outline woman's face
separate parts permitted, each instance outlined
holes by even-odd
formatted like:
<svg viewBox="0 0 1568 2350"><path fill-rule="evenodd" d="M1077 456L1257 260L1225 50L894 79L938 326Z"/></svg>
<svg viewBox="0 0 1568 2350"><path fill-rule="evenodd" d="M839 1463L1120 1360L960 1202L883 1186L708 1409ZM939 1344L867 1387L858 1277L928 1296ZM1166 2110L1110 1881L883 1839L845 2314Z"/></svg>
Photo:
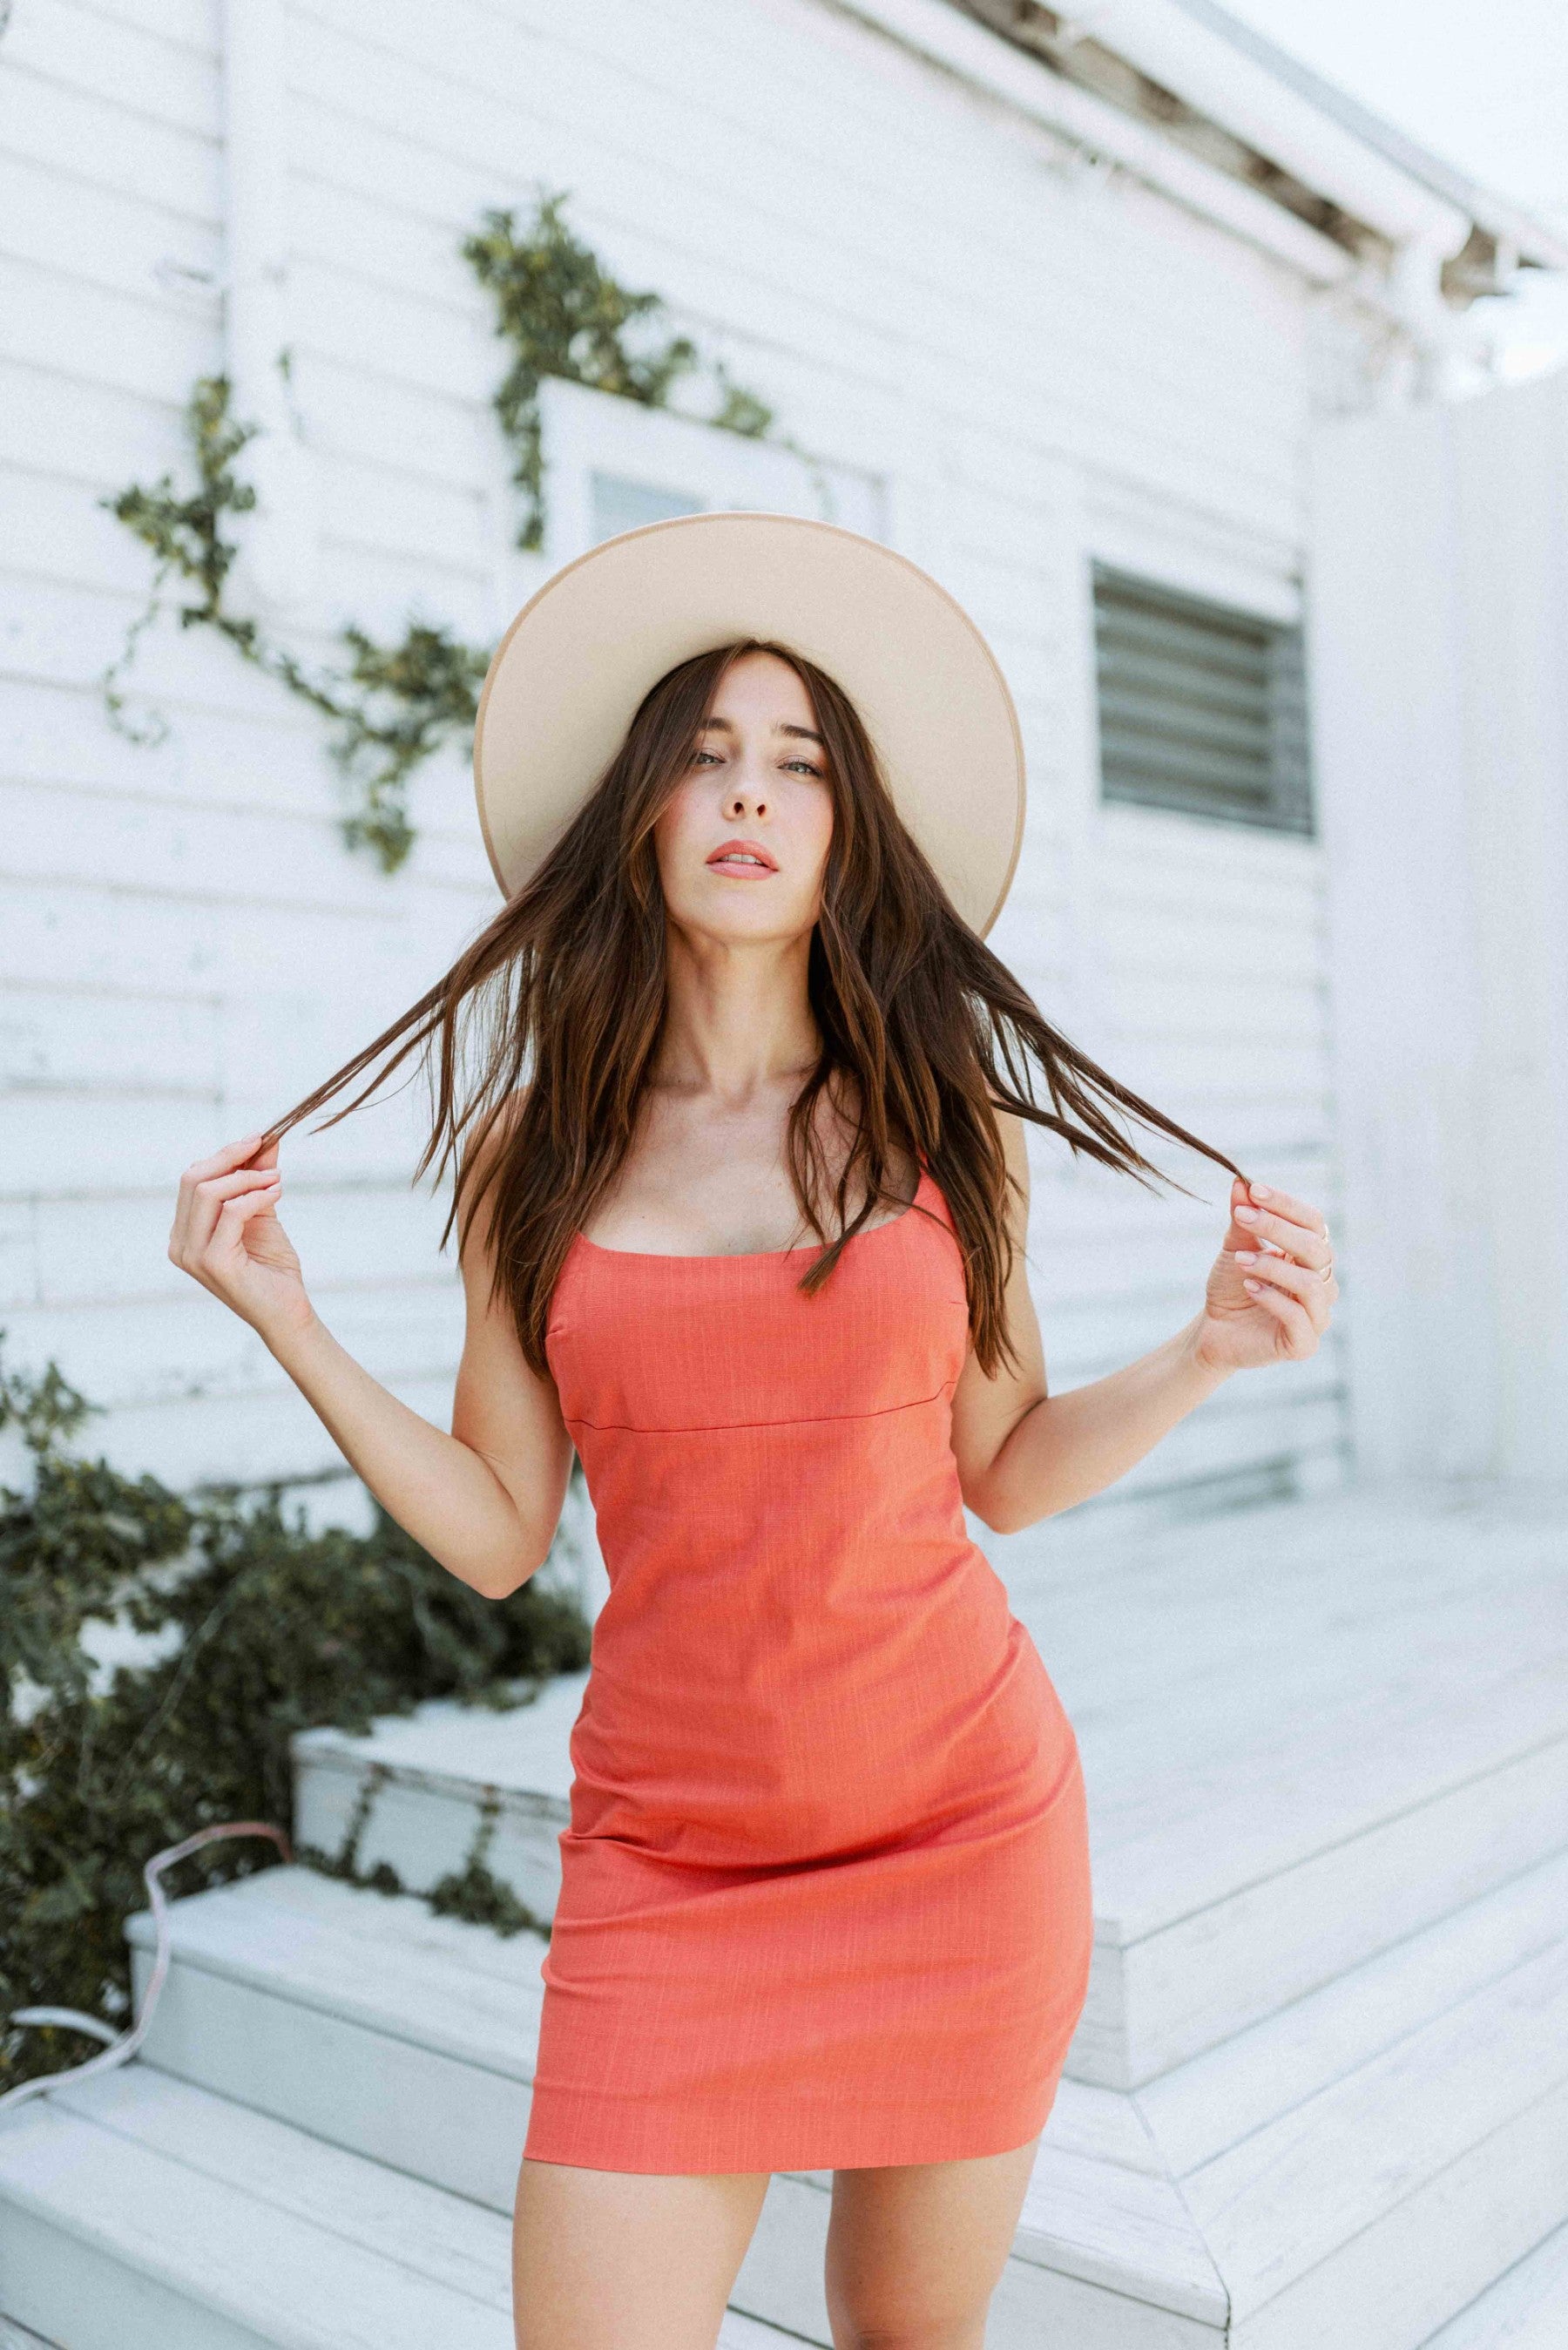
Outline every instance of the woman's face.
<svg viewBox="0 0 1568 2350"><path fill-rule="evenodd" d="M722 681L688 770L655 824L653 837L663 893L671 920L681 929L735 942L761 943L797 937L815 923L833 826L834 804L826 755L810 696L796 671L774 654L754 651L734 660Z"/></svg>

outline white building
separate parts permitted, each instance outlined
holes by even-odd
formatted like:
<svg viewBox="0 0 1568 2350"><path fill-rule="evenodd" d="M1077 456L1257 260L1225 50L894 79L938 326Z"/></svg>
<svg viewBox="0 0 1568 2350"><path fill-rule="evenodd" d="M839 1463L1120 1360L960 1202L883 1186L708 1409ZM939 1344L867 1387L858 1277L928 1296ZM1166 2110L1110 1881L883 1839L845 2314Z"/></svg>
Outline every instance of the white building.
<svg viewBox="0 0 1568 2350"><path fill-rule="evenodd" d="M151 558L99 501L167 468L190 482L180 415L196 377L227 369L238 413L269 428L241 461L263 489L233 598L307 657L328 661L345 620L395 637L411 608L488 643L545 568L632 514L729 502L830 509L925 562L965 600L1004 660L1026 724L1033 795L1023 866L996 941L1070 1035L1251 1170L1339 1207L1323 851L1296 712L1314 418L1421 398L1478 369L1468 296L1556 253L1544 238L1188 0L1116 0L1076 46L1048 9L926 0L423 8L191 0L19 0L0 50L5 816L0 1207L5 1318L13 1360L52 1357L111 1413L111 1451L178 1481L319 1471L331 1449L244 1330L172 1271L162 1254L174 1176L190 1159L280 1110L425 985L493 903L459 747L419 774L413 858L390 879L341 841L342 798L318 719L204 630L154 629L130 684L168 715L162 745L139 749L109 726L99 681L147 594ZM488 204L528 205L540 186L569 191L568 220L625 284L653 288L808 456L562 383L545 387L546 551L515 555L516 500L490 402L507 355L458 244ZM410 1197L410 1125L388 1109L288 1152L288 1221L333 1326L416 1405L445 1411L458 1327L452 1269L433 1254L434 1209ZM1184 1319L1213 1246L1225 1178L1167 1159L1204 1204L1099 1180L1042 1151L1034 1257L1050 1364L1064 1385L1114 1365ZM1315 1488L1342 1475L1349 1426L1343 1344L1228 1388L1128 1483L1227 1499ZM1233 673L1234 708L1180 702L1214 643ZM1107 682L1096 691L1096 581Z"/></svg>
<svg viewBox="0 0 1568 2350"><path fill-rule="evenodd" d="M166 1263L177 1171L288 1106L424 989L495 904L460 743L417 771L412 857L391 876L346 843L323 720L205 627L151 630L125 692L170 731L140 748L108 723L101 679L147 598L149 551L99 502L165 471L193 486L182 419L195 381L226 370L262 504L238 522L230 606L317 667L338 659L346 623L395 641L412 612L483 647L551 566L628 521L707 504L826 511L926 563L971 609L1007 667L1025 726L1033 794L1022 868L994 942L1085 1049L1247 1168L1325 1205L1346 1282L1334 1336L1312 1361L1230 1383L1109 1497L997 1553L1080 1732L1091 1796L1096 1925L1091 1994L992 2318L996 2350L1553 2350L1568 2332L1568 1771L1560 1498L1478 1495L1453 1480L1568 1473L1567 378L1488 390L1484 297L1568 250L1197 0L1102 0L1077 20L1016 0L16 0L0 45L0 1312L13 1359L60 1366L109 1410L107 1448L173 1481L331 1478L332 1447L244 1328ZM0 2132L0 2309L71 2350L504 2347L508 2208L532 2071L540 1950L300 1868L176 1904L174 1970L144 2063L27 2107ZM551 1902L576 1678L521 1715L420 1714L297 1745L297 1831L427 1889L475 1848L542 1915ZM714 427L711 371L661 410L556 379L542 389L545 544L526 556L493 396L510 356L460 245L493 205L528 211L543 188L603 263L776 413L763 440ZM288 1144L286 1219L332 1326L416 1406L445 1415L460 1323L436 1206L409 1191L416 1128L405 1102ZM1039 1149L1033 1264L1053 1379L1069 1386L1127 1358L1189 1316L1219 1235L1226 1178L1154 1149L1199 1201L1110 1181ZM775 2180L724 2332L724 2350L829 2339L819 2278L827 2200L820 2174Z"/></svg>

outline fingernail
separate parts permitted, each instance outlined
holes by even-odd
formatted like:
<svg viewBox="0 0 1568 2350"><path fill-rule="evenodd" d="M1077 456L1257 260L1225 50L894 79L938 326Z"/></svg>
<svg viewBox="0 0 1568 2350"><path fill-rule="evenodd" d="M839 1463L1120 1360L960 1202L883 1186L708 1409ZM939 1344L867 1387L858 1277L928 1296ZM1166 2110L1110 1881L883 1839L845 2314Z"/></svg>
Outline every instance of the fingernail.
<svg viewBox="0 0 1568 2350"><path fill-rule="evenodd" d="M1252 1195L1255 1199L1266 1199L1272 1196L1270 1188L1265 1185L1254 1182L1249 1187Z"/></svg>
<svg viewBox="0 0 1568 2350"><path fill-rule="evenodd" d="M1234 1253L1235 1261L1239 1263L1251 1263L1257 1262L1257 1253L1252 1251L1239 1250Z"/></svg>
<svg viewBox="0 0 1568 2350"><path fill-rule="evenodd" d="M1240 1205L1235 1211L1237 1219L1244 1222L1251 1222L1257 1221L1257 1211L1249 1205Z"/></svg>
<svg viewBox="0 0 1568 2350"><path fill-rule="evenodd" d="M1261 1290L1262 1284L1257 1279L1246 1278L1242 1284L1247 1290L1256 1292Z"/></svg>

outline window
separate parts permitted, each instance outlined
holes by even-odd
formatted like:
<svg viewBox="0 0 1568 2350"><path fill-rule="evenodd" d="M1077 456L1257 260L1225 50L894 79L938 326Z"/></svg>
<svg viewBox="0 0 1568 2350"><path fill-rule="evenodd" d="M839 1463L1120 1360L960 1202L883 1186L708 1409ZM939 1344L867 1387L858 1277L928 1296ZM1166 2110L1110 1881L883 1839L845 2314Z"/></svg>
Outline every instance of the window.
<svg viewBox="0 0 1568 2350"><path fill-rule="evenodd" d="M1095 566L1094 585L1102 793L1105 799L1173 809L1303 835L1313 831L1302 629L1169 589L1102 565Z"/></svg>
<svg viewBox="0 0 1568 2350"><path fill-rule="evenodd" d="M772 511L827 517L874 537L885 536L884 495L881 479L853 467L806 457L781 441L750 439L668 410L658 410L554 378L541 386L546 530L544 567L552 568L619 532L666 518L713 509Z"/></svg>
<svg viewBox="0 0 1568 2350"><path fill-rule="evenodd" d="M698 499L618 474L594 470L590 475L591 529L594 544L634 527L702 510Z"/></svg>
<svg viewBox="0 0 1568 2350"><path fill-rule="evenodd" d="M663 520L713 510L764 511L828 519L877 539L887 539L889 485L881 475L846 463L806 454L784 440L753 439L670 410L656 408L550 377L540 385L545 542L537 551L518 549L510 525L514 498L498 468L491 510L499 524L488 585L493 628L497 635L556 570L614 535Z"/></svg>

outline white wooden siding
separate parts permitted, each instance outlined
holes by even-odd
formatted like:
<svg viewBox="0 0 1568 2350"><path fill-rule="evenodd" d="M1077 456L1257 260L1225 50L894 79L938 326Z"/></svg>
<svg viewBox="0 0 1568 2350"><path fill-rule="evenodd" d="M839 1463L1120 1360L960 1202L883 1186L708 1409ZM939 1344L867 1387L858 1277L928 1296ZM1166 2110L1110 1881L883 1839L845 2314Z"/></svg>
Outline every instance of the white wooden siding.
<svg viewBox="0 0 1568 2350"><path fill-rule="evenodd" d="M1316 452L1316 655L1327 838L1332 863L1338 1057L1345 1106L1346 1274L1364 1302L1356 1328L1356 1439L1363 1460L1381 1475L1568 1477L1568 375L1561 372L1450 407L1325 427Z"/></svg>
<svg viewBox="0 0 1568 2350"><path fill-rule="evenodd" d="M564 186L574 226L776 407L782 429L857 484L862 519L942 576L992 639L1017 691L1032 766L1030 829L1017 887L994 939L1058 1024L1131 1084L1267 1179L1335 1200L1317 846L1096 801L1088 565L1096 556L1285 618L1297 608L1311 332L1309 290L1291 271L1142 185L1077 173L1062 144L819 0L381 1L296 0L286 9L287 333L318 523L316 593L291 615L290 640L319 658L344 618L393 632L412 608L479 638L495 633L540 570L511 549L514 509L489 400L504 357L456 244L484 206ZM189 1158L276 1113L425 986L494 903L460 757L434 761L415 785L416 853L391 880L340 846L337 790L315 720L200 631L151 639L138 675L172 721L164 746L138 751L106 726L96 684L144 589L146 557L94 499L181 461L177 416L194 377L224 360L217 279L223 267L220 14L208 0L18 0L0 52L0 1313L19 1358L49 1356L111 1409L110 1451L175 1478L300 1474L329 1466L333 1450L249 1334L169 1268L162 1253L174 1176ZM432 1253L441 1211L407 1191L415 1122L406 1103L288 1148L286 1211L326 1315L378 1373L436 1418L445 1413L460 1324L451 1268ZM1219 1233L1224 1175L1166 1159L1210 1204L1161 1201L1075 1168L1054 1145L1039 1153L1034 1258L1053 1375L1064 1385L1105 1370L1187 1319ZM1233 1492L1334 1475L1344 1430L1339 1352L1231 1385L1145 1464L1124 1490ZM667 420L620 415L612 467L636 477L628 453Z"/></svg>

